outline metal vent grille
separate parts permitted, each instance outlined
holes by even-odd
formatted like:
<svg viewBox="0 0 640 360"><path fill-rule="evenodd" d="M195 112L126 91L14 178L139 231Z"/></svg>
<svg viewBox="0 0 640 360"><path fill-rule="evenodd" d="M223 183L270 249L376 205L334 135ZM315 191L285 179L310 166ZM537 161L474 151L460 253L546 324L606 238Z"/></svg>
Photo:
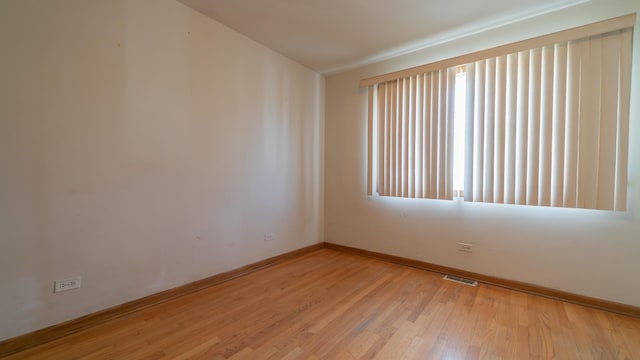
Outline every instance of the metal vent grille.
<svg viewBox="0 0 640 360"><path fill-rule="evenodd" d="M463 284L471 286L475 286L477 285L477 281L460 277L450 275L446 275L445 274L444 279L447 280Z"/></svg>

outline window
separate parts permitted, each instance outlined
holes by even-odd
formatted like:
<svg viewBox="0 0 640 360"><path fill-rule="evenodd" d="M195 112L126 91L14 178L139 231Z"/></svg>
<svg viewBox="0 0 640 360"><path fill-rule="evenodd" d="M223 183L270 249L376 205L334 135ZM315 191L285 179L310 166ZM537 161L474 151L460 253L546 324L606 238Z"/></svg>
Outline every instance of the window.
<svg viewBox="0 0 640 360"><path fill-rule="evenodd" d="M382 196L447 199L463 195L466 201L620 210L626 210L627 161L632 31L635 14L610 20L415 68L364 80L360 84L369 87L369 145L368 192L373 193L373 168L376 163L375 190Z"/></svg>

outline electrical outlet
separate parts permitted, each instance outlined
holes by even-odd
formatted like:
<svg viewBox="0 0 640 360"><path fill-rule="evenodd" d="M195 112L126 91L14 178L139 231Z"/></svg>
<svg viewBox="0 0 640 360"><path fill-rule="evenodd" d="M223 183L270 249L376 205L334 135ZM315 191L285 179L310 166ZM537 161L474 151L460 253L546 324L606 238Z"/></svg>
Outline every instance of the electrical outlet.
<svg viewBox="0 0 640 360"><path fill-rule="evenodd" d="M473 252L473 244L469 243L458 243L459 247L458 248L459 251L469 252Z"/></svg>
<svg viewBox="0 0 640 360"><path fill-rule="evenodd" d="M58 280L54 281L54 293L80 288L81 286L81 277L76 277L74 278L62 280Z"/></svg>
<svg viewBox="0 0 640 360"><path fill-rule="evenodd" d="M264 241L267 242L273 241L275 237L274 236L273 234L267 233L268 234L264 234Z"/></svg>

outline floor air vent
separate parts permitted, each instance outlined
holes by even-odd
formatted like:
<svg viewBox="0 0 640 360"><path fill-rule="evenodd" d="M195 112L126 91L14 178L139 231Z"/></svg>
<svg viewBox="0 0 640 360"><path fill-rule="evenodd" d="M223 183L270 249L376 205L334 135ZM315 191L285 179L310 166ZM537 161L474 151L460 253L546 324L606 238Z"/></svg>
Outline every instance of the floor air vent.
<svg viewBox="0 0 640 360"><path fill-rule="evenodd" d="M450 275L446 275L445 274L444 279L447 280L463 284L471 286L475 286L477 285L477 281L460 277Z"/></svg>

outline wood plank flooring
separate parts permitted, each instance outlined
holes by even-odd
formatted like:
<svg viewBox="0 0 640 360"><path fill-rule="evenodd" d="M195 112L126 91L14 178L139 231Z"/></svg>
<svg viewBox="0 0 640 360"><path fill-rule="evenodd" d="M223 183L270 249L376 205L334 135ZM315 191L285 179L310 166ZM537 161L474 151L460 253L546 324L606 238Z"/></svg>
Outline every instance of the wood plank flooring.
<svg viewBox="0 0 640 360"><path fill-rule="evenodd" d="M6 359L483 359L640 359L640 320L619 315L482 284L472 287L443 280L441 275L332 250L322 249L271 267L159 305L11 356Z"/></svg>

